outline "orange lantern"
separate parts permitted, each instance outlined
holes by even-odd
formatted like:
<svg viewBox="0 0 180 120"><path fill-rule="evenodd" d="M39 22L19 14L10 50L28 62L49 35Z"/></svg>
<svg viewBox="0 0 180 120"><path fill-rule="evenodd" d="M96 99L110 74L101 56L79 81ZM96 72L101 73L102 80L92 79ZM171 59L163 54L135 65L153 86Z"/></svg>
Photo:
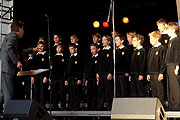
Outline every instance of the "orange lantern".
<svg viewBox="0 0 180 120"><path fill-rule="evenodd" d="M123 17L122 21L124 21L122 22L126 24L129 23L129 18L127 17Z"/></svg>

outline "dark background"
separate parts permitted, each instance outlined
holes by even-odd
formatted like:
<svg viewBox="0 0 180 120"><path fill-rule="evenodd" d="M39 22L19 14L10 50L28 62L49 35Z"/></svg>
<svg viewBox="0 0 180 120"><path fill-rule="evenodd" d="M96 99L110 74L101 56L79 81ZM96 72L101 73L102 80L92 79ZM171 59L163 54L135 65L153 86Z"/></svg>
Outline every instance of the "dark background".
<svg viewBox="0 0 180 120"><path fill-rule="evenodd" d="M110 28L105 28L101 26L95 29L92 24L96 20L100 21L100 23L107 20L108 12L109 12L110 0L83 0L85 1L79 0L45 0L14 0L14 6L15 4L14 13L15 19L22 19L25 23L25 33L24 37L22 41L24 48L27 48L32 46L36 46L37 41L39 36L43 35L47 36L47 22L46 17L43 15L46 14L52 19L50 23L50 29L51 41L53 40L52 37L53 33L62 33L62 39L63 43L69 43L69 37L73 34L77 34L79 38L79 42L85 46L89 45L92 41L91 35L96 32L102 33L102 35L106 34L110 34L112 30L112 19L110 19ZM144 35L146 39L144 42L148 44L149 39L148 37L148 33L154 31L152 30L157 30L156 23L157 20L163 17L169 21L177 21L177 15L176 0L171 0L167 1L163 0L115 0L115 29L121 33L125 33L129 31L136 31L136 32ZM130 21L128 24L121 23L124 16L128 17ZM87 27L87 23L88 25L88 30ZM88 24L87 22L88 17Z"/></svg>

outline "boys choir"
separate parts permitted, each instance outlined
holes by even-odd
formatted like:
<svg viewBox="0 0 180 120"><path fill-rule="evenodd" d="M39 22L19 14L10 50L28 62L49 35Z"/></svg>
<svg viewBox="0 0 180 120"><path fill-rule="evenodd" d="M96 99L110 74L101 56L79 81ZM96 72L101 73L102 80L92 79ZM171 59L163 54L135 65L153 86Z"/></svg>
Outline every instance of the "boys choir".
<svg viewBox="0 0 180 120"><path fill-rule="evenodd" d="M70 36L69 53L61 41L61 35L57 34L54 34L54 44L51 48L52 64L52 75L50 80L48 74L49 73L44 73L33 78L32 77L34 89L33 94L33 99L44 105L48 101L47 98L48 83L52 82L52 97L53 109L60 110L80 110L80 104L82 101L83 92L86 96L87 110L111 110L113 97L114 97L114 77L116 81L115 97L147 97L147 91L145 87L145 83L150 82L152 90L151 96L159 98L166 109L171 110L180 110L180 78L179 74L180 54L180 40L177 34L178 30L178 23L174 22L168 22L163 18L157 21L158 31L154 31L148 34L149 36L152 47L148 51L143 48L144 36L134 32L129 32L125 35L117 33L115 36L116 47L115 71L115 76L113 76L114 68L112 38L108 35L101 36L98 32L92 35L92 44L89 46L90 50L85 64L82 58L79 49L80 47L78 43L78 37L75 35ZM38 69L49 68L49 62L45 42L39 41L35 52L28 53L28 63L27 65L29 69ZM57 106L61 101L61 107ZM82 86L88 87L83 90ZM165 105L166 101L168 101L168 106ZM128 43L126 45L126 38ZM65 105L67 101L68 105Z"/></svg>

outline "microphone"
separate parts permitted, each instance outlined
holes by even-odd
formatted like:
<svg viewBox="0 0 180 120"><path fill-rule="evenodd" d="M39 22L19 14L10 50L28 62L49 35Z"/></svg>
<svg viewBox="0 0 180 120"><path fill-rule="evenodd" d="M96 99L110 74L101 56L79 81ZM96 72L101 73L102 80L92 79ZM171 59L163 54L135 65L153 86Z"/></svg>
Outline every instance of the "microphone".
<svg viewBox="0 0 180 120"><path fill-rule="evenodd" d="M50 18L46 13L43 14L47 19L52 20L51 16Z"/></svg>

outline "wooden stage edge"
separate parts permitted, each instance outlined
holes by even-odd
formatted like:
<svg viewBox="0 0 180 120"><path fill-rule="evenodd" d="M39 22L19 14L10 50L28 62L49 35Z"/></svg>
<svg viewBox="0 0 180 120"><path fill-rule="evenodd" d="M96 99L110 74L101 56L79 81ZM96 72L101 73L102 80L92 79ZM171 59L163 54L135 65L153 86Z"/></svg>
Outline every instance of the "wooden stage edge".
<svg viewBox="0 0 180 120"><path fill-rule="evenodd" d="M69 117L73 116L86 117L111 117L111 111L51 111L52 116L55 117L66 117L70 116ZM169 118L180 118L180 111L166 111L165 113L168 119ZM51 112L49 111L48 111L49 113Z"/></svg>

